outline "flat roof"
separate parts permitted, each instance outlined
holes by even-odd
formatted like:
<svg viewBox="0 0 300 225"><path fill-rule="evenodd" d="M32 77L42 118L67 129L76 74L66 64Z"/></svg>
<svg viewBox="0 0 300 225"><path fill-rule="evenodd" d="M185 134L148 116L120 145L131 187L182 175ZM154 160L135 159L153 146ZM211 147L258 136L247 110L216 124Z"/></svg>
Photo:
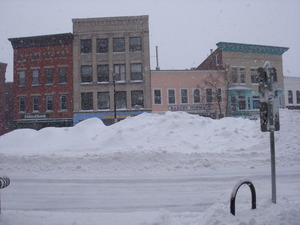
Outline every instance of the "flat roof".
<svg viewBox="0 0 300 225"><path fill-rule="evenodd" d="M73 34L71 33L63 33L59 34L45 35L39 36L23 37L15 38L11 38L7 39L12 43L13 49L25 48L40 47L50 46L61 45L65 45L72 44L73 40Z"/></svg>
<svg viewBox="0 0 300 225"><path fill-rule="evenodd" d="M217 47L223 51L234 52L251 53L264 54L281 55L289 49L288 47L280 47L274 46L258 45L250 44L236 43L224 42L220 42L215 45L219 46Z"/></svg>

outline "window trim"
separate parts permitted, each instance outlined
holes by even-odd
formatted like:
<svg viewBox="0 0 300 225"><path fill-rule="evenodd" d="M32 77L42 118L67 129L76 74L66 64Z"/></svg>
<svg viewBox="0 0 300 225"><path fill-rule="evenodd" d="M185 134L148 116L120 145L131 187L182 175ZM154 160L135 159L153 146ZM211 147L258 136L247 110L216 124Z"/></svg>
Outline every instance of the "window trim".
<svg viewBox="0 0 300 225"><path fill-rule="evenodd" d="M168 88L167 91L168 97L167 95L168 99L168 105L176 105L176 89L174 88ZM174 99L174 103L171 103L170 100L170 95L169 91L174 91L174 97L173 95Z"/></svg>
<svg viewBox="0 0 300 225"><path fill-rule="evenodd" d="M180 91L180 103L183 104L189 104L189 92L188 88L181 88ZM186 90L186 96L183 96L182 90L183 91ZM183 97L186 97L186 102L183 102Z"/></svg>
<svg viewBox="0 0 300 225"><path fill-rule="evenodd" d="M160 88L156 88L154 89L153 90L153 104L156 105L162 105L163 103L162 93L162 89ZM159 99L160 103L156 103L156 100L155 91L159 91L160 95L159 94Z"/></svg>
<svg viewBox="0 0 300 225"><path fill-rule="evenodd" d="M193 91L193 103L196 104L201 104L202 100L201 102L201 88L194 88ZM195 92L196 90L199 91L199 102L196 102L195 99Z"/></svg>

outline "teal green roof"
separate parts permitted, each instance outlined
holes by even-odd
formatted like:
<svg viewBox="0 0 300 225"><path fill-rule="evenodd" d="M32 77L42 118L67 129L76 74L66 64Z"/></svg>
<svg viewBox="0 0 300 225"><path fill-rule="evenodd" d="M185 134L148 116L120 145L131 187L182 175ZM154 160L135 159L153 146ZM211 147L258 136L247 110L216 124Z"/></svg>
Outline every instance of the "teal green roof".
<svg viewBox="0 0 300 225"><path fill-rule="evenodd" d="M236 43L220 42L215 45L219 46L217 47L223 51L234 52L251 53L264 54L281 55L289 49L290 48L284 47L267 46L261 45L244 44Z"/></svg>

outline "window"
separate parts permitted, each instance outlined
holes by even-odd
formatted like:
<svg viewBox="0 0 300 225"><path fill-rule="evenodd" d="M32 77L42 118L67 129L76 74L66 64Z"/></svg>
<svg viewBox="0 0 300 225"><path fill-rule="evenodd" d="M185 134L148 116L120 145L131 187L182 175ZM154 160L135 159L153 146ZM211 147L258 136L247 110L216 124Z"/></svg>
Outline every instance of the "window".
<svg viewBox="0 0 300 225"><path fill-rule="evenodd" d="M176 89L168 89L168 104L175 104L176 103L175 90Z"/></svg>
<svg viewBox="0 0 300 225"><path fill-rule="evenodd" d="M19 112L22 113L26 112L26 98L24 97L19 97Z"/></svg>
<svg viewBox="0 0 300 225"><path fill-rule="evenodd" d="M247 100L248 106L248 110L252 109L251 108L251 104L250 97L247 98L248 102Z"/></svg>
<svg viewBox="0 0 300 225"><path fill-rule="evenodd" d="M109 109L110 105L109 98L109 92L98 92L97 96L98 102L98 109Z"/></svg>
<svg viewBox="0 0 300 225"><path fill-rule="evenodd" d="M289 104L293 104L293 93L290 89L288 92L288 102Z"/></svg>
<svg viewBox="0 0 300 225"><path fill-rule="evenodd" d="M296 93L296 98L297 104L300 104L300 91L297 90Z"/></svg>
<svg viewBox="0 0 300 225"><path fill-rule="evenodd" d="M63 111L67 110L67 95L60 95L60 110Z"/></svg>
<svg viewBox="0 0 300 225"><path fill-rule="evenodd" d="M81 45L81 53L83 54L87 54L92 52L92 40L90 39L84 39L80 41Z"/></svg>
<svg viewBox="0 0 300 225"><path fill-rule="evenodd" d="M236 110L236 96L231 96L231 102L230 106L231 112L235 112Z"/></svg>
<svg viewBox="0 0 300 225"><path fill-rule="evenodd" d="M245 84L246 82L245 68L241 68L239 69L240 71L240 82L241 84Z"/></svg>
<svg viewBox="0 0 300 225"><path fill-rule="evenodd" d="M91 83L92 81L92 66L90 65L83 65L85 66L81 66L81 82L84 83Z"/></svg>
<svg viewBox="0 0 300 225"><path fill-rule="evenodd" d="M22 71L18 71L18 78L19 86L25 86L25 70L20 70Z"/></svg>
<svg viewBox="0 0 300 225"><path fill-rule="evenodd" d="M115 91L115 96L116 102L115 102L117 110L118 109L125 109L127 108L126 93L125 91L117 91L116 93Z"/></svg>
<svg viewBox="0 0 300 225"><path fill-rule="evenodd" d="M45 69L46 79L46 84L48 85L53 84L53 68L47 68Z"/></svg>
<svg viewBox="0 0 300 225"><path fill-rule="evenodd" d="M84 92L82 93L81 94L81 109L84 110L93 110L93 93L91 92Z"/></svg>
<svg viewBox="0 0 300 225"><path fill-rule="evenodd" d="M238 69L236 67L232 67L231 70L231 75L232 83L238 83Z"/></svg>
<svg viewBox="0 0 300 225"><path fill-rule="evenodd" d="M98 82L109 82L109 66L107 65L98 65L97 70Z"/></svg>
<svg viewBox="0 0 300 225"><path fill-rule="evenodd" d="M40 54L38 53L32 53L31 56L32 61L38 61L40 57Z"/></svg>
<svg viewBox="0 0 300 225"><path fill-rule="evenodd" d="M260 107L260 100L259 96L254 96L253 95L252 100L253 109L259 109Z"/></svg>
<svg viewBox="0 0 300 225"><path fill-rule="evenodd" d="M246 110L246 97L244 96L238 96L238 104L239 110Z"/></svg>
<svg viewBox="0 0 300 225"><path fill-rule="evenodd" d="M212 103L213 101L213 93L211 88L207 88L209 89L206 89L206 103Z"/></svg>
<svg viewBox="0 0 300 225"><path fill-rule="evenodd" d="M218 102L222 102L222 89L221 88L217 88L217 100Z"/></svg>
<svg viewBox="0 0 300 225"><path fill-rule="evenodd" d="M220 65L220 55L218 53L216 56L216 66Z"/></svg>
<svg viewBox="0 0 300 225"><path fill-rule="evenodd" d="M136 109L143 108L144 108L144 99L143 92L142 90L139 90L135 91L131 91L131 102L132 108Z"/></svg>
<svg viewBox="0 0 300 225"><path fill-rule="evenodd" d="M181 89L181 103L183 104L187 104L188 102L188 90L186 89Z"/></svg>
<svg viewBox="0 0 300 225"><path fill-rule="evenodd" d="M251 83L254 84L255 83L259 83L259 79L258 70L259 69L253 68L251 70Z"/></svg>
<svg viewBox="0 0 300 225"><path fill-rule="evenodd" d="M52 52L46 52L45 55L45 59L48 60L55 58L54 57L54 53Z"/></svg>
<svg viewBox="0 0 300 225"><path fill-rule="evenodd" d="M33 96L32 99L33 108L33 112L38 112L39 110L39 97L37 96Z"/></svg>
<svg viewBox="0 0 300 225"><path fill-rule="evenodd" d="M125 52L125 39L123 38L113 38L113 52Z"/></svg>
<svg viewBox="0 0 300 225"><path fill-rule="evenodd" d="M47 97L46 95L46 111L53 111L53 96L52 95L48 95Z"/></svg>
<svg viewBox="0 0 300 225"><path fill-rule="evenodd" d="M200 103L201 103L201 96L200 89L194 89L194 103L197 103L195 104Z"/></svg>
<svg viewBox="0 0 300 225"><path fill-rule="evenodd" d="M59 83L62 84L66 84L67 82L67 67L60 67L59 70Z"/></svg>
<svg viewBox="0 0 300 225"><path fill-rule="evenodd" d="M33 69L32 72L32 85L35 86L39 85L39 70L37 69Z"/></svg>
<svg viewBox="0 0 300 225"><path fill-rule="evenodd" d="M141 37L131 37L130 40L130 50L131 52L140 51L142 50L141 39Z"/></svg>
<svg viewBox="0 0 300 225"><path fill-rule="evenodd" d="M126 74L125 65L123 64L117 64L119 65L114 65L114 70L115 80L116 82L121 81L125 81Z"/></svg>
<svg viewBox="0 0 300 225"><path fill-rule="evenodd" d="M162 105L161 90L157 89L156 89L154 91L154 104L160 105L161 103Z"/></svg>
<svg viewBox="0 0 300 225"><path fill-rule="evenodd" d="M97 53L107 53L108 51L108 38L104 38L100 39L97 39Z"/></svg>
<svg viewBox="0 0 300 225"><path fill-rule="evenodd" d="M66 51L59 51L58 54L59 58L66 58L68 54L68 51L64 50Z"/></svg>
<svg viewBox="0 0 300 225"><path fill-rule="evenodd" d="M141 81L143 80L142 71L142 64L131 64L131 80L134 81Z"/></svg>

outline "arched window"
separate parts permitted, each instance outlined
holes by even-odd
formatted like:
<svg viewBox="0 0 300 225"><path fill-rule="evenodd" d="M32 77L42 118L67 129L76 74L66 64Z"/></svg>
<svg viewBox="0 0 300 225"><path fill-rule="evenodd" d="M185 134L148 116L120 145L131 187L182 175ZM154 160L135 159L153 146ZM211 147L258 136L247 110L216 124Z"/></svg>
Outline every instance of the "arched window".
<svg viewBox="0 0 300 225"><path fill-rule="evenodd" d="M195 89L194 92L194 103L201 103L200 93L200 89Z"/></svg>

